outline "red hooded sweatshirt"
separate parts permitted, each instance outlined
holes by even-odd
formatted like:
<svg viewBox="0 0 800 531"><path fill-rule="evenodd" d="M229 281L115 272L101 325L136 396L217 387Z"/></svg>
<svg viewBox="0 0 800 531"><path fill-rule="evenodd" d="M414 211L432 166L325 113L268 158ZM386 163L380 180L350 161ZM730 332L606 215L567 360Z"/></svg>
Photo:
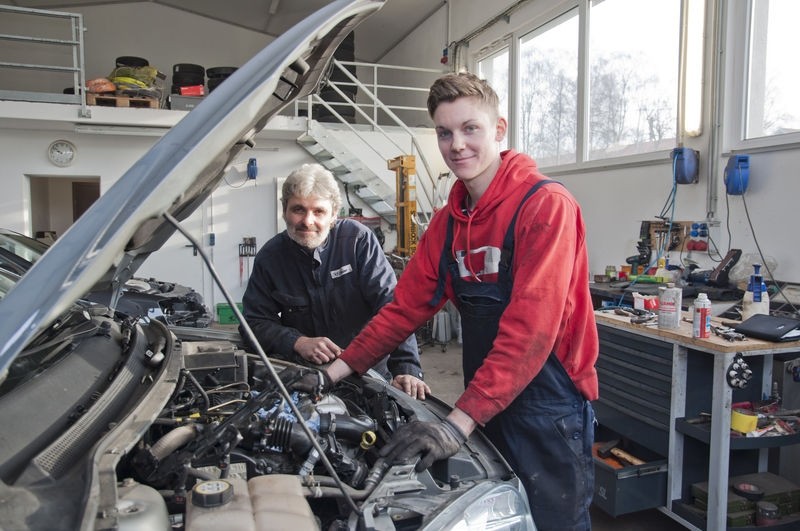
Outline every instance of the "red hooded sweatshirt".
<svg viewBox="0 0 800 531"><path fill-rule="evenodd" d="M595 364L598 353L598 338L588 281L589 272L585 227L580 208L573 196L560 184L548 184L540 188L522 207L517 220L512 268L513 286L511 299L500 320L499 329L491 350L455 405L482 425L508 406L539 372L551 351L555 353L583 396L590 401L598 398L598 382ZM546 178L538 170L534 161L525 154L508 151L501 153L501 166L486 191L469 214L465 213L467 190L458 180L450 192L447 206L435 214L419 243L415 254L400 277L392 302L386 305L348 346L340 358L357 372L362 373L434 315L453 294L451 282L446 283L445 296L436 308L429 305L437 287L439 263L445 239L448 215L454 218L453 251L459 258L460 275L470 281L497 281L497 263L492 257L499 256L504 236L519 202L532 185Z"/></svg>

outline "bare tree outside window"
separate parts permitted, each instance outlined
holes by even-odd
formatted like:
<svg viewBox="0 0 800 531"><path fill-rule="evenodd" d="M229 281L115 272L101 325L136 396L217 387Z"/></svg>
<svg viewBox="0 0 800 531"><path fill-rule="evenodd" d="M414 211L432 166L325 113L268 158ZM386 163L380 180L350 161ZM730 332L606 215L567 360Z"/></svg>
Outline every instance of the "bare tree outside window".
<svg viewBox="0 0 800 531"><path fill-rule="evenodd" d="M519 122L518 126L520 150L530 154L543 166L563 164L576 162L577 130L578 19L574 10L541 31L536 31L520 39L520 75Z"/></svg>
<svg viewBox="0 0 800 531"><path fill-rule="evenodd" d="M795 96L796 88L800 82L800 75L797 68L790 67L785 59L797 49L796 23L800 14L800 3L795 0L753 0L750 20L750 34L749 51L746 138L754 138L778 135L800 131L800 100Z"/></svg>
<svg viewBox="0 0 800 531"><path fill-rule="evenodd" d="M680 19L680 0L605 0L592 2L589 33L590 96L589 111L589 159L602 159L672 149L676 141Z"/></svg>
<svg viewBox="0 0 800 531"><path fill-rule="evenodd" d="M605 0L592 2L589 32L589 74L584 81L587 85L589 116L588 124L580 124L578 117L578 11L574 10L520 38L520 85L518 137L519 149L533 156L543 167L584 161L577 150L579 134L586 134L588 149L586 160L599 159L672 149L676 140L680 9L680 0Z"/></svg>

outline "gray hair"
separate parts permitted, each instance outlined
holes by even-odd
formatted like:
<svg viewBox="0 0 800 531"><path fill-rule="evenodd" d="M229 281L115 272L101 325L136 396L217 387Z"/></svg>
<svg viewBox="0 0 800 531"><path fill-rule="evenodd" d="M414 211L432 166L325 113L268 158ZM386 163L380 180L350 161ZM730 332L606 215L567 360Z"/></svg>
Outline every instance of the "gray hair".
<svg viewBox="0 0 800 531"><path fill-rule="evenodd" d="M310 164L304 164L298 169L289 174L282 187L281 203L285 214L289 199L293 197L308 198L314 196L331 201L334 216L338 215L342 201L339 187L332 173L320 164L314 163Z"/></svg>

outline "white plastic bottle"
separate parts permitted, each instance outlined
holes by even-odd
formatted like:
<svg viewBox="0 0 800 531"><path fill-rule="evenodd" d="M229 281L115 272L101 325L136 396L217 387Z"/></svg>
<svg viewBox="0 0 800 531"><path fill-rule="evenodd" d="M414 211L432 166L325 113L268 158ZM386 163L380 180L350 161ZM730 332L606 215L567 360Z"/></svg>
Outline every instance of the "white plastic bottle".
<svg viewBox="0 0 800 531"><path fill-rule="evenodd" d="M710 337L711 303L706 293L699 293L694 302L693 309L693 338L706 338Z"/></svg>
<svg viewBox="0 0 800 531"><path fill-rule="evenodd" d="M742 319L743 321L756 314L761 314L768 315L770 307L769 304L769 295L767 291L766 285L760 272L761 264L753 264L754 272L750 277L747 288L744 294L742 304Z"/></svg>

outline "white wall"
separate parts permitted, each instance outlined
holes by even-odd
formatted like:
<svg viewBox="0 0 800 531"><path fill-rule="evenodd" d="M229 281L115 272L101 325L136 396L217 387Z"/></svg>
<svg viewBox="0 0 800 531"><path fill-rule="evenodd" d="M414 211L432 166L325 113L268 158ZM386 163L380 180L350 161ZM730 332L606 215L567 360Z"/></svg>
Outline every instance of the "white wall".
<svg viewBox="0 0 800 531"><path fill-rule="evenodd" d="M32 235L34 229L56 229L33 224L31 217L34 202L47 202L52 214L61 217L49 221L67 227L72 220L62 222L61 218L71 216L69 190L59 190L58 182L91 177L99 179L102 194L107 190L158 140L158 136L138 136L136 125L167 129L179 121L187 112L153 109L132 109L91 106L92 118L78 119L75 105L0 101L0 158L4 163L1 179L4 192L0 197L0 226ZM294 141L305 129L305 120L276 117L255 140L255 147L242 151L210 199L183 224L199 240L210 255L227 289L235 300L241 300L252 259L243 261L243 277L239 271L238 246L244 237L256 236L258 248L284 227L279 218L277 181L304 163L315 161ZM186 284L201 292L210 306L224 301L221 291L213 285L211 277L182 236L175 235L142 265L137 275ZM395 174L387 168L387 160L399 155L398 147L411 149L409 136L395 128L389 130L393 143L378 133L361 130L358 134L347 130L339 132L342 142L356 152L363 162L394 189ZM72 165L63 169L50 164L46 155L48 144L60 137L76 144L77 156ZM422 147L429 157L436 155L435 136L431 130L416 131ZM29 185L29 177L48 177L53 183L46 192L33 197ZM246 165L249 158L257 159L258 175L254 181L246 178ZM384 224L387 252L395 245L397 235ZM96 124L100 132L76 132L76 124ZM363 203L354 197L355 206L365 208L364 215L375 216ZM446 169L440 161L431 168L436 172ZM211 247L209 236L214 233L215 245Z"/></svg>

